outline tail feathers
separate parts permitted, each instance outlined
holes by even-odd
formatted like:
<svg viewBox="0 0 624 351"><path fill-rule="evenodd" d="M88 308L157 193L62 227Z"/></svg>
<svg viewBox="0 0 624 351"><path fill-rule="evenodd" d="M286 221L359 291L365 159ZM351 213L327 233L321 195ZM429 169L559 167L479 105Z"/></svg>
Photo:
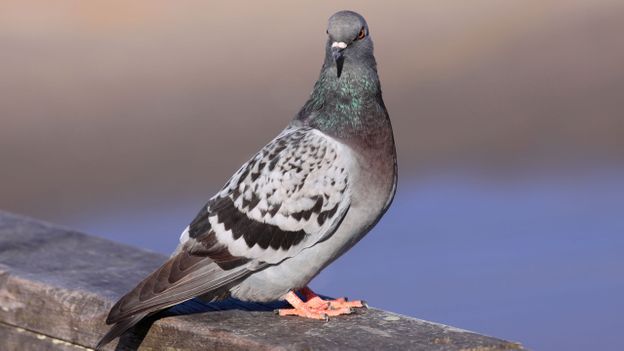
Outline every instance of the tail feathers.
<svg viewBox="0 0 624 351"><path fill-rule="evenodd" d="M250 272L245 264L227 270L222 268L210 258L192 255L184 251L172 257L159 268L147 277L132 290L120 299L112 308L106 320L106 324L114 324L111 328L99 342L96 349L99 349L126 331L146 317L164 309L201 295L209 296L215 298L223 294L231 284L247 276Z"/></svg>
<svg viewBox="0 0 624 351"><path fill-rule="evenodd" d="M203 294L213 292L248 275L250 271L243 265L227 270L223 269L209 258L191 255L186 252L181 252L167 261L163 265L137 285L134 289L121 298L111 309L106 321L107 324L117 323L137 314L149 313L169 307Z"/></svg>
<svg viewBox="0 0 624 351"><path fill-rule="evenodd" d="M145 317L149 314L147 313L141 313L129 317L118 322L113 325L108 332L104 335L95 348L95 350L101 350L105 345L109 343L114 339L120 336L129 329L141 321Z"/></svg>

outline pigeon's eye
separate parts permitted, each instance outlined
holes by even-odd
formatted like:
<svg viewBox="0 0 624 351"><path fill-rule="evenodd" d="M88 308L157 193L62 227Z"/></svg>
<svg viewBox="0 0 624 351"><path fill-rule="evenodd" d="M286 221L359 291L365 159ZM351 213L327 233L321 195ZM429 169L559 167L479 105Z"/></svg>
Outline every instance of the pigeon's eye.
<svg viewBox="0 0 624 351"><path fill-rule="evenodd" d="M366 37L366 31L364 27L362 27L358 34L357 38L356 39L356 40L360 40Z"/></svg>

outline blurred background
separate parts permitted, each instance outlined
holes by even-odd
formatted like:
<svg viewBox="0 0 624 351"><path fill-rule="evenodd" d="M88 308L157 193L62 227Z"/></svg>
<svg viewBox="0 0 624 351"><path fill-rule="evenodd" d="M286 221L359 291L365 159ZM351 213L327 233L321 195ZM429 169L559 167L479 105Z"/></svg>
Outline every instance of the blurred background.
<svg viewBox="0 0 624 351"><path fill-rule="evenodd" d="M468 1L327 2L81 1L0 1L0 208L69 226L86 232L167 254L174 249L179 234L199 209L242 163L286 125L306 100L323 60L326 19L335 11L348 8L363 13L371 26L385 99L393 122L399 155L400 181L397 196L386 216L363 241L315 279L311 286L323 294L365 299L376 307L517 341L534 350L616 350L624 323L624 44L624 2L617 0Z"/></svg>

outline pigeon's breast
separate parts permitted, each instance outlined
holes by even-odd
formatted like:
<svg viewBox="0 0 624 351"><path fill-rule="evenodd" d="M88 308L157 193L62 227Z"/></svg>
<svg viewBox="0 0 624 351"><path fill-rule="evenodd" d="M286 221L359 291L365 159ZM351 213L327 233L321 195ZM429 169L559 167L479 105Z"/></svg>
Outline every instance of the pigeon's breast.
<svg viewBox="0 0 624 351"><path fill-rule="evenodd" d="M353 185L351 197L350 214L365 226L358 235L354 235L350 244L345 251L358 241L374 226L390 205L396 191L397 173L396 152L392 132L389 127L385 132L381 130L379 134L357 140L350 145L355 160L354 164L355 168L350 177Z"/></svg>

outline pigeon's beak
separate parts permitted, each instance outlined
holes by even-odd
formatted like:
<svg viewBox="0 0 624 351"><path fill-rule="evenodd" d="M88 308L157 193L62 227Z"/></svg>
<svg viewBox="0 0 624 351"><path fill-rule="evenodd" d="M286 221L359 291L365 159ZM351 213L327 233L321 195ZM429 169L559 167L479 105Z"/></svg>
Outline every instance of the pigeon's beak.
<svg viewBox="0 0 624 351"><path fill-rule="evenodd" d="M331 46L332 57L333 57L336 63L337 73L337 77L340 77L341 75L343 64L344 62L343 51L347 46L347 44L343 42L333 42Z"/></svg>

